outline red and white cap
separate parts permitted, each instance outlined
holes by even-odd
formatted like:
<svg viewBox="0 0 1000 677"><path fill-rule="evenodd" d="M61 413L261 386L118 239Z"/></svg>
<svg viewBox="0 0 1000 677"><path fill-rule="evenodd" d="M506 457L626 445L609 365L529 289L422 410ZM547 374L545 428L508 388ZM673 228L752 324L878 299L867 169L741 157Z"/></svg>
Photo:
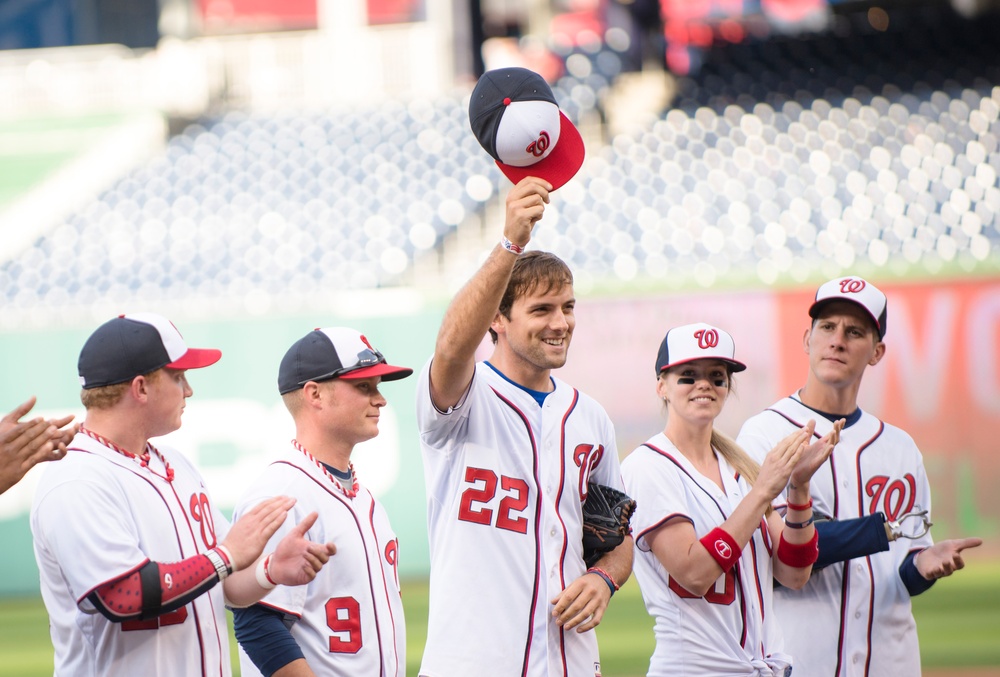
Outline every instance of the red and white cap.
<svg viewBox="0 0 1000 677"><path fill-rule="evenodd" d="M348 379L361 379L379 376L384 381L397 380L413 374L413 369L388 364L382 354L373 347L365 336L353 329L345 327L317 328L294 343L285 354L279 366L278 385L279 393L283 395L301 388L309 381L320 382L335 378Z"/></svg>
<svg viewBox="0 0 1000 677"><path fill-rule="evenodd" d="M527 69L514 67L488 71L479 79L470 99L469 115L472 129L482 147L493 157L501 171L515 184L525 177L532 176L541 178L552 184L554 190L568 182L582 166L585 154L584 143L578 130L559 108L550 87L540 75Z"/></svg>
<svg viewBox="0 0 1000 677"><path fill-rule="evenodd" d="M163 367L178 369L195 369L209 366L221 359L221 351L216 349L189 348L177 328L165 317L152 313L136 313L119 316L101 325L86 341L81 351L78 362L78 370L81 386L86 389L126 382L141 374L146 374Z"/></svg>
<svg viewBox="0 0 1000 677"><path fill-rule="evenodd" d="M884 293L872 284L857 276L848 276L831 280L820 286L816 293L815 302L809 307L809 316L814 319L818 317L824 306L834 301L846 301L854 303L862 307L871 318L877 329L880 341L884 338L886 331L887 309L887 299Z"/></svg>
<svg viewBox="0 0 1000 677"><path fill-rule="evenodd" d="M657 376L666 369L697 360L708 359L720 360L728 364L734 373L746 370L746 365L734 359L735 351L734 341L729 333L706 323L695 323L670 329L662 341L657 354L656 369Z"/></svg>

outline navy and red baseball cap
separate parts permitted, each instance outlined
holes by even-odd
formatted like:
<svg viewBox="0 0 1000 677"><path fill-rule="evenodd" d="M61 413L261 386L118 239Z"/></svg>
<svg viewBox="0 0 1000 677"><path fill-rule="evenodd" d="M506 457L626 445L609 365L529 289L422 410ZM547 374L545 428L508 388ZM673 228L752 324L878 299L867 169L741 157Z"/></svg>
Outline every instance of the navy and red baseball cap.
<svg viewBox="0 0 1000 677"><path fill-rule="evenodd" d="M729 365L733 372L740 372L746 370L746 365L735 359L735 346L732 336L726 331L705 323L695 323L670 329L662 341L657 354L656 365L656 375L659 376L664 370L690 362L705 359L719 360Z"/></svg>
<svg viewBox="0 0 1000 677"><path fill-rule="evenodd" d="M512 67L488 71L482 75L472 93L469 109L470 124L479 143L493 157L501 171L515 184L525 177L534 176L546 180L556 189L568 182L582 166L585 154L584 143L578 130L559 108L551 89L540 75L526 68Z"/></svg>
<svg viewBox="0 0 1000 677"><path fill-rule="evenodd" d="M880 340L884 339L886 331L887 309L887 299L884 293L871 283L857 276L848 276L831 280L820 286L816 293L814 302L809 309L809 316L814 319L818 318L823 308L830 303L836 301L847 301L860 306L874 322Z"/></svg>
<svg viewBox="0 0 1000 677"><path fill-rule="evenodd" d="M366 337L353 329L344 327L329 327L315 330L298 340L288 349L279 366L278 383L279 393L283 395L301 388L309 381L320 382L335 378L348 379L361 379L379 376L385 382L404 378L414 373L412 368L389 365L382 354L371 345Z"/></svg>
<svg viewBox="0 0 1000 677"><path fill-rule="evenodd" d="M135 377L165 367L176 369L195 369L209 366L221 359L221 350L215 349L189 348L177 328L166 318L154 313L136 313L121 315L101 325L86 341L81 351L78 362L78 372L81 385L85 390L129 381Z"/></svg>

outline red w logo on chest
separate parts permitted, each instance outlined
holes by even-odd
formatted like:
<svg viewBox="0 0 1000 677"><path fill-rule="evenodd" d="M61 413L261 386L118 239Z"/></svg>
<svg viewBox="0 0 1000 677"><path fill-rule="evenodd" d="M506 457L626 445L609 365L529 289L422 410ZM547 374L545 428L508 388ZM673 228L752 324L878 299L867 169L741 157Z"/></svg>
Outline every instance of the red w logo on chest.
<svg viewBox="0 0 1000 677"><path fill-rule="evenodd" d="M204 493L196 493L191 496L189 504L189 511L192 519L199 523L203 543L206 548L211 548L216 546L217 542L213 516L210 502L208 496Z"/></svg>
<svg viewBox="0 0 1000 677"><path fill-rule="evenodd" d="M591 472L600 462L603 456L604 450L603 445L580 444L575 447L573 454L574 463L580 468L579 479L579 490L581 502L586 501L587 491L587 486Z"/></svg>
<svg viewBox="0 0 1000 677"><path fill-rule="evenodd" d="M907 473L902 479L891 479L887 476L882 475L872 476L865 485L866 494L871 498L868 514L883 512L889 520L894 520L912 510L915 504L916 482L912 474Z"/></svg>

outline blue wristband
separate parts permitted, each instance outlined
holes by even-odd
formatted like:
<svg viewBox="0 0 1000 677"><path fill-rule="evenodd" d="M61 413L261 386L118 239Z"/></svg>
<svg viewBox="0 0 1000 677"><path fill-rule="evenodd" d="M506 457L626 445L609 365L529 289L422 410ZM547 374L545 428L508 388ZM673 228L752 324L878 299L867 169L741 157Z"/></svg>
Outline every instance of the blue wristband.
<svg viewBox="0 0 1000 677"><path fill-rule="evenodd" d="M597 567L592 567L585 573L595 574L601 577L609 587L612 597L619 587L607 572Z"/></svg>

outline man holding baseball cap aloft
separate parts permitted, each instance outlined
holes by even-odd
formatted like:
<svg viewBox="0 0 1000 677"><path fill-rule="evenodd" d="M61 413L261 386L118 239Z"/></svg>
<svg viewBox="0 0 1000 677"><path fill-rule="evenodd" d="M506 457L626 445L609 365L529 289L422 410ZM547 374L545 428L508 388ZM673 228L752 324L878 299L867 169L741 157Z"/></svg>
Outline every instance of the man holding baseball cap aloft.
<svg viewBox="0 0 1000 677"><path fill-rule="evenodd" d="M551 375L566 362L575 324L572 274L564 262L548 252L524 251L553 191L570 179L583 162L583 146L578 133L558 109L548 85L537 75L522 68L486 72L473 93L469 120L480 142L515 185L507 195L505 224L501 240L447 308L432 357L421 372L417 389L417 416L427 488L431 567L428 635L419 675L430 677L464 677L468 675L560 674L572 677L594 677L601 672L595 632L613 593L631 574L631 536L588 568L583 559L583 501L589 480L622 490L614 428L600 404ZM488 331L495 345L489 360L477 362L476 351Z"/></svg>

